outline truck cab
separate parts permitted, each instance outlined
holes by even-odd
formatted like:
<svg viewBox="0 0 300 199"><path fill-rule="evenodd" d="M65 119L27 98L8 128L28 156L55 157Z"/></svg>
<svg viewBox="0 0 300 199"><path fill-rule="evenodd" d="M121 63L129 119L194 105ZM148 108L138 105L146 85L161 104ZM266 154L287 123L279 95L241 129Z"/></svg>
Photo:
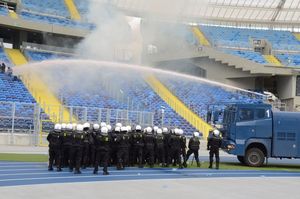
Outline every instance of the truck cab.
<svg viewBox="0 0 300 199"><path fill-rule="evenodd" d="M260 166L264 163L265 157L271 157L271 150L272 145L273 129L273 120L272 109L271 105L267 104L232 104L234 105L229 105L225 108L223 122L223 126L221 130L223 138L223 146L224 150L230 154L236 155L239 161L246 164L250 166Z"/></svg>

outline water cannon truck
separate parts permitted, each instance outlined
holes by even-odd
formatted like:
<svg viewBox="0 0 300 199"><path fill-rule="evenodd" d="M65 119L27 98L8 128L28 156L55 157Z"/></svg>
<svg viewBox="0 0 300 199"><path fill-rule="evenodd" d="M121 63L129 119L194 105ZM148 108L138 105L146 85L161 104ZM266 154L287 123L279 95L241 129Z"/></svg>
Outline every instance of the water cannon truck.
<svg viewBox="0 0 300 199"><path fill-rule="evenodd" d="M232 104L225 107L223 118L223 124L220 130L223 138L223 149L230 154L236 155L240 162L249 166L258 167L263 165L267 158L300 158L300 112L291 112L273 111L271 105L267 104Z"/></svg>

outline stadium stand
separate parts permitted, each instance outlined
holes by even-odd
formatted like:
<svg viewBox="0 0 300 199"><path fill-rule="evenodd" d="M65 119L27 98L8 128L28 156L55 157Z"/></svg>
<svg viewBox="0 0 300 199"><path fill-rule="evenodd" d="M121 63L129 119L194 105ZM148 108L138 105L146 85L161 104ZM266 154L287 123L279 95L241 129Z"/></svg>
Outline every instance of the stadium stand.
<svg viewBox="0 0 300 199"><path fill-rule="evenodd" d="M266 64L267 62L266 60L260 53L252 51L235 50L229 49L222 49L222 51L228 54L230 54L238 56L261 64Z"/></svg>
<svg viewBox="0 0 300 199"><path fill-rule="evenodd" d="M193 111L198 115L204 119L206 118L207 112L209 109L209 105L215 105L217 106L221 104L225 105L229 103L261 103L263 100L261 95L254 95L256 94L251 95L245 92L240 92L236 90L225 89L224 87L212 85L204 82L188 80L181 80L173 78L163 75L158 75L159 79L182 101Z"/></svg>
<svg viewBox="0 0 300 199"><path fill-rule="evenodd" d="M64 59L69 58L72 56L70 55L57 53L45 52L36 51L28 50L24 50L24 54L28 60L37 61L41 61L53 59Z"/></svg>
<svg viewBox="0 0 300 199"><path fill-rule="evenodd" d="M217 26L200 26L201 29L213 45L218 46L242 47L247 48L251 48L250 38L259 39L266 39L272 44L272 48L276 50L300 50L300 43L292 33L288 31L266 30L245 29L243 28L233 28Z"/></svg>
<svg viewBox="0 0 300 199"><path fill-rule="evenodd" d="M5 63L7 65L11 65L11 63L7 56L6 55L3 48L0 47L0 63Z"/></svg>
<svg viewBox="0 0 300 199"><path fill-rule="evenodd" d="M69 11L68 10L65 4L64 0L44 0L40 1L34 0L22 0L22 9L29 11L37 12L40 13L44 13L48 14L61 16L66 17L70 17Z"/></svg>
<svg viewBox="0 0 300 199"><path fill-rule="evenodd" d="M294 67L300 66L300 55L298 54L290 54L283 53L279 54L276 54L276 57L281 61L283 65L290 66L296 66Z"/></svg>
<svg viewBox="0 0 300 199"><path fill-rule="evenodd" d="M82 19L86 20L87 15L88 13L89 1L81 0L74 0L74 2L78 10L79 11L82 18Z"/></svg>
<svg viewBox="0 0 300 199"><path fill-rule="evenodd" d="M14 129L28 129L33 128L34 105L35 101L22 82L18 79L14 79L13 77L3 73L2 75L0 72L0 91L1 89L0 96L0 128L12 128L12 121L11 116L12 118L13 103L10 102L15 102L15 112Z"/></svg>
<svg viewBox="0 0 300 199"><path fill-rule="evenodd" d="M87 29L93 29L95 26L93 24L78 22L67 18L56 16L51 15L47 15L40 13L36 13L25 11L21 11L20 15L22 18L26 20L38 22L52 24L61 26L65 26L69 27Z"/></svg>
<svg viewBox="0 0 300 199"><path fill-rule="evenodd" d="M123 73L122 76L118 82L120 87L127 95L132 97L133 103L139 105L140 109L147 111L154 112L154 125L161 125L162 117L162 109L164 109L164 116L163 114L164 123L170 126L174 127L179 126L183 129L190 134L195 130L185 119L180 116L165 102L159 97L145 81L141 76L141 74L136 74L135 77L141 77L133 79L132 74L128 75Z"/></svg>
<svg viewBox="0 0 300 199"><path fill-rule="evenodd" d="M26 88L22 82L23 81L17 80L19 79L14 80L13 77L9 76L6 74L0 74L0 86L1 90L0 95L0 101L17 102L31 103L35 103L35 101Z"/></svg>
<svg viewBox="0 0 300 199"><path fill-rule="evenodd" d="M9 13L7 8L3 6L0 6L0 15L5 16L7 16Z"/></svg>
<svg viewBox="0 0 300 199"><path fill-rule="evenodd" d="M154 125L161 125L162 117L164 117L164 124L170 126L181 126L186 132L191 133L196 130L189 123L180 116L167 104L157 95L145 81L141 76L142 75L138 73L134 75L136 78L133 79L131 73L130 75L118 73L118 79L115 79L114 83L116 83L118 89L122 90L125 96L130 96L131 103L135 106L134 110L152 112L154 113ZM62 100L63 98L63 103L70 106L82 106L103 108L120 109L127 109L129 105L127 103L113 97L107 95L108 91L103 86L99 85L94 92L77 92L79 93L70 92L71 88L65 89L67 88L62 89L59 95ZM99 113L88 113L90 121L95 121ZM110 79L114 79L114 76L110 76L106 74L105 78L108 78L107 81ZM114 120L109 121L113 124L117 121ZM162 109L164 109L164 116L162 114ZM67 74L69 73L63 72L60 74ZM83 115L78 115L80 119Z"/></svg>
<svg viewBox="0 0 300 199"><path fill-rule="evenodd" d="M130 96L131 103L135 105L136 109L133 110L152 112L154 112L154 125L161 125L162 117L162 108L164 108L164 123L170 126L180 126L187 132L191 133L196 130L184 119L180 116L167 104L158 96L144 80L139 73L127 75L128 74L119 74L118 78L115 82L117 86L126 96ZM87 119L91 121L96 121L98 117L98 113L94 108L104 108L125 110L129 106L127 102L124 102L116 98L109 95L107 90L103 85L99 84L94 90L88 92L85 90L81 91L77 89L74 92L74 85L61 89L57 95L58 99L60 99L64 105L78 107L90 107L88 110ZM25 55L32 61L41 61L55 57L54 53L49 53L25 50ZM50 75L56 78L68 78L68 72L62 69L58 74ZM83 112L78 109L80 111L74 111L80 121L84 117ZM114 77L106 74L104 78L110 79L114 79ZM112 116L112 120L110 122L113 124L117 121L113 119L118 116ZM133 79L132 75L139 78ZM129 117L134 118L130 114ZM112 74L118 73L116 71ZM109 69L110 72L113 69Z"/></svg>

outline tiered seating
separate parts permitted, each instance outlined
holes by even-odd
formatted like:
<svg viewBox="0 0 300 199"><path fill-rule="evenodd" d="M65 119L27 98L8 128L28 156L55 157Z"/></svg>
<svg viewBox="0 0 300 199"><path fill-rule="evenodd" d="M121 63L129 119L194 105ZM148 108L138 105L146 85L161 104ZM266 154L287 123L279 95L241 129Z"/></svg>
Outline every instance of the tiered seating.
<svg viewBox="0 0 300 199"><path fill-rule="evenodd" d="M47 23L57 25L71 27L76 28L89 29L93 29L95 26L93 24L85 23L74 21L70 19L62 17L58 17L49 15L45 15L38 13L34 13L26 11L21 11L20 15L23 19L33 21L44 23Z"/></svg>
<svg viewBox="0 0 300 199"><path fill-rule="evenodd" d="M66 85L60 89L57 94L57 97L62 100L63 104L74 107L73 111L81 121L85 117L84 112L85 110L76 106L87 107L91 107L87 109L87 119L90 121L97 121L100 112L95 108L101 108L118 109L123 110L128 109L128 102L126 97L126 100L120 100L109 94L108 88L103 86L101 82L111 82L114 86L114 90L122 90L124 95L129 97L130 102L133 106L129 110L140 111L154 112L154 125L161 125L162 117L162 108L164 108L164 121L165 125L176 126L182 127L186 132L191 133L195 130L190 124L171 109L151 88L144 80L141 73L133 71L127 71L128 73L122 73L109 67L102 67L97 71L93 71L92 74L97 74L97 78L91 78L87 70L84 77L80 73L80 86L75 82L69 84L71 85ZM51 81L58 81L64 79L77 79L73 73L68 72L69 69L72 70L71 66L70 68L63 68L59 71L47 71L50 72L55 72L55 75L48 75L54 79ZM27 51L26 54L30 54L32 60L40 61L49 57L49 55L45 56L36 55L40 52L31 52ZM111 123L115 124L117 116L117 111L109 113L111 117ZM137 117L132 113L128 116L132 123L137 123ZM88 77L87 82L85 84L85 77ZM95 80L92 84L88 82L92 81ZM106 113L101 113L103 117ZM108 71L104 73L103 71Z"/></svg>
<svg viewBox="0 0 300 199"><path fill-rule="evenodd" d="M222 51L228 54L230 54L238 56L261 64L265 64L268 62L265 59L260 53L252 51L233 50L226 49L222 49Z"/></svg>
<svg viewBox="0 0 300 199"><path fill-rule="evenodd" d="M89 6L89 1L87 0L73 0L78 10L79 11L82 18L86 18L87 15L89 10L88 8Z"/></svg>
<svg viewBox="0 0 300 199"><path fill-rule="evenodd" d="M12 64L11 63L5 53L3 48L0 47L0 64L4 63L8 66Z"/></svg>
<svg viewBox="0 0 300 199"><path fill-rule="evenodd" d="M53 15L57 15L65 17L69 17L69 13L64 1L65 0L22 0L22 8L26 10L42 13L45 13Z"/></svg>
<svg viewBox="0 0 300 199"><path fill-rule="evenodd" d="M66 54L62 54L46 52L34 51L29 50L25 50L24 53L28 60L37 61L41 61L53 59L66 59L72 57Z"/></svg>
<svg viewBox="0 0 300 199"><path fill-rule="evenodd" d="M5 16L7 16L9 14L8 9L2 6L0 6L0 15Z"/></svg>
<svg viewBox="0 0 300 199"><path fill-rule="evenodd" d="M281 61L283 65L290 66L300 66L300 55L298 54L277 54L276 57Z"/></svg>
<svg viewBox="0 0 300 199"><path fill-rule="evenodd" d="M0 97L0 101L20 102L29 103L35 103L35 101L26 88L23 83L19 80L13 80L13 78L5 74L0 74L1 79L0 80L0 86L1 90Z"/></svg>
<svg viewBox="0 0 300 199"><path fill-rule="evenodd" d="M25 87L23 83L19 80L14 79L6 74L0 74L0 91L1 89L0 96L0 128L11 128L12 124L12 111L13 109L11 101L16 103L15 112L15 129L33 129L34 103L36 102Z"/></svg>
<svg viewBox="0 0 300 199"><path fill-rule="evenodd" d="M64 88L59 91L59 99L62 99L63 104L67 106L75 106L74 112L80 120L84 120L84 115L85 109L80 108L76 107L76 106L85 107L92 107L87 109L87 120L90 121L97 121L99 114L99 110L95 109L97 108L118 109L125 109L128 107L124 103L120 102L106 94L105 92L105 88L101 87L101 85L97 85L97 92L87 92L84 90L78 90L78 89L66 86ZM112 123L115 123L116 121L111 120ZM101 113L104 114L106 113Z"/></svg>
<svg viewBox="0 0 300 199"><path fill-rule="evenodd" d="M259 39L266 39L272 44L272 48L276 50L300 50L300 41L298 41L292 33L288 31L266 30L245 29L241 28L234 28L215 26L200 26L201 29L209 40L216 46L221 46L240 47L251 48L250 38Z"/></svg>
<svg viewBox="0 0 300 199"><path fill-rule="evenodd" d="M168 125L173 127L178 126L184 129L186 132L191 133L195 130L187 121L180 116L152 90L150 86L145 82L140 73L136 72L131 72L127 74L125 73L120 74L121 73L115 70L115 74L119 74L118 79L114 80L114 83L118 85L118 87L122 89L123 92L127 94L131 99L136 106L140 108L138 109L147 111L154 112L154 125L161 125L162 117L162 108L164 108L164 121L165 125Z"/></svg>
<svg viewBox="0 0 300 199"><path fill-rule="evenodd" d="M179 80L173 77L169 77L164 75L159 75L159 79L181 100L192 110L201 117L205 118L210 104L211 105L220 105L218 104L224 105L230 103L257 103L262 102L262 97L259 95L255 95L253 96L246 93L242 93L234 90L228 90L224 88L219 86L215 86L207 83L185 79L186 80ZM222 106L218 107L222 109Z"/></svg>

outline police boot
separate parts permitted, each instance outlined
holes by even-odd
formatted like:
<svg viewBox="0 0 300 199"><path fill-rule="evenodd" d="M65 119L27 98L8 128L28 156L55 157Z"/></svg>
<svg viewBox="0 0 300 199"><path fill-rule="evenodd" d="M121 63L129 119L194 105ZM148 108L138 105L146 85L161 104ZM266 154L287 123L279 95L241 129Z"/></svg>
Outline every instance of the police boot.
<svg viewBox="0 0 300 199"><path fill-rule="evenodd" d="M208 168L212 169L212 163L211 161Z"/></svg>
<svg viewBox="0 0 300 199"><path fill-rule="evenodd" d="M138 168L143 168L143 165L141 164L139 164Z"/></svg>
<svg viewBox="0 0 300 199"><path fill-rule="evenodd" d="M94 169L93 174L97 174L96 175L98 174L98 170L96 169Z"/></svg>
<svg viewBox="0 0 300 199"><path fill-rule="evenodd" d="M79 170L75 170L74 174L81 174L81 171Z"/></svg>
<svg viewBox="0 0 300 199"><path fill-rule="evenodd" d="M48 169L48 171L53 171L53 167L51 166L49 166Z"/></svg>
<svg viewBox="0 0 300 199"><path fill-rule="evenodd" d="M109 175L109 171L108 173L107 169L103 169L103 175Z"/></svg>
<svg viewBox="0 0 300 199"><path fill-rule="evenodd" d="M117 163L117 170L122 170L122 166L121 163Z"/></svg>
<svg viewBox="0 0 300 199"><path fill-rule="evenodd" d="M63 170L61 168L57 168L57 172L61 172Z"/></svg>
<svg viewBox="0 0 300 199"><path fill-rule="evenodd" d="M200 162L197 162L197 167L200 167L201 166Z"/></svg>
<svg viewBox="0 0 300 199"><path fill-rule="evenodd" d="M184 161L183 165L186 169L187 167L187 163L185 162Z"/></svg>
<svg viewBox="0 0 300 199"><path fill-rule="evenodd" d="M219 163L217 161L216 166L217 171L219 168Z"/></svg>
<svg viewBox="0 0 300 199"><path fill-rule="evenodd" d="M183 169L183 165L181 164L179 164L179 169Z"/></svg>

